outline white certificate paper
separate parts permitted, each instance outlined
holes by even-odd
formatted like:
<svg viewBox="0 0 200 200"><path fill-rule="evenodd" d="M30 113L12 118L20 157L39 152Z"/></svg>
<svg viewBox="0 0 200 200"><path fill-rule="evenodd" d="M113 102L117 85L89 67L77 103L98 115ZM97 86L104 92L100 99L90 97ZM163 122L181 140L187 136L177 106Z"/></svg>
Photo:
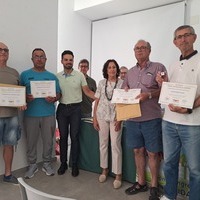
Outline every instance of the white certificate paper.
<svg viewBox="0 0 200 200"><path fill-rule="evenodd" d="M0 106L11 107L18 107L26 105L25 91L25 87L24 86L20 86L7 84L0 84Z"/></svg>
<svg viewBox="0 0 200 200"><path fill-rule="evenodd" d="M49 96L54 97L56 97L55 81L54 80L52 81L30 81L31 90L31 94L32 94L34 98L44 98Z"/></svg>
<svg viewBox="0 0 200 200"><path fill-rule="evenodd" d="M159 99L159 103L166 105L173 104L173 105L192 109L196 94L197 86L198 85L185 84L179 83L163 82Z"/></svg>
<svg viewBox="0 0 200 200"><path fill-rule="evenodd" d="M114 89L114 91L112 99L112 101L110 102L115 103L130 104L134 104L139 103L139 99L136 99L137 96L141 93L141 89L130 89L127 91L126 91L123 89Z"/></svg>

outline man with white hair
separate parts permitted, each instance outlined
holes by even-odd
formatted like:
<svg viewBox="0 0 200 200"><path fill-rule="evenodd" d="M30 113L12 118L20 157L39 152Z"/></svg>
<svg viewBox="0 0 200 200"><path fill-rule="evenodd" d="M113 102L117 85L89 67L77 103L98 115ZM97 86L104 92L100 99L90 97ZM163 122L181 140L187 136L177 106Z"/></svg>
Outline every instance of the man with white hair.
<svg viewBox="0 0 200 200"><path fill-rule="evenodd" d="M134 47L134 54L137 60L136 65L129 70L127 74L123 83L122 88L132 89L141 88L141 93L137 97L140 101L141 113L142 113L141 117L133 118L126 121L126 136L127 146L133 149L138 177L138 181L133 184L133 186L129 187L125 192L129 195L134 195L140 192L143 192L148 190L147 184L145 178L146 154L148 155L148 164L150 169L151 177L151 184L149 200L159 200L158 182L159 162L159 154L162 150L162 142L161 123L162 121L161 108L158 102L159 95L160 91L160 85L157 83L156 78L158 72L161 71L161 72L166 71L166 69L163 64L156 62L152 62L149 58L151 51L151 47L150 43L144 40L139 40Z"/></svg>
<svg viewBox="0 0 200 200"><path fill-rule="evenodd" d="M14 146L18 144L17 143L20 138L20 129L18 115L18 110L16 107L12 107L0 106L0 145L3 145L3 157L5 165L5 173L3 179L4 182L12 183L14 184L18 184L17 177L13 176L11 171L13 158L14 154ZM4 43L0 42L0 84L4 84L19 85L19 73L14 69L7 66L7 62L9 57L9 50L7 46ZM25 109L25 105L24 107L21 107L21 109Z"/></svg>

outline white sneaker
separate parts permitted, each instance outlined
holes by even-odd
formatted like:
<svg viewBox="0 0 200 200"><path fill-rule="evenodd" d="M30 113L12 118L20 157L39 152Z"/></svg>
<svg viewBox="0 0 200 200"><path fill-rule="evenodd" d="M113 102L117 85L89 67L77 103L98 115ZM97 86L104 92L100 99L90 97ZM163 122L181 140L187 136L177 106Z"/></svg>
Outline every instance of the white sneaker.
<svg viewBox="0 0 200 200"><path fill-rule="evenodd" d="M55 171L52 166L50 162L46 162L43 164L42 171L43 171L47 174L45 175L52 176L55 174Z"/></svg>
<svg viewBox="0 0 200 200"><path fill-rule="evenodd" d="M24 177L27 179L28 179L32 178L37 171L38 171L37 164L30 164L30 166L29 166L27 171L26 172Z"/></svg>
<svg viewBox="0 0 200 200"><path fill-rule="evenodd" d="M163 195L160 199L161 200L172 200Z"/></svg>

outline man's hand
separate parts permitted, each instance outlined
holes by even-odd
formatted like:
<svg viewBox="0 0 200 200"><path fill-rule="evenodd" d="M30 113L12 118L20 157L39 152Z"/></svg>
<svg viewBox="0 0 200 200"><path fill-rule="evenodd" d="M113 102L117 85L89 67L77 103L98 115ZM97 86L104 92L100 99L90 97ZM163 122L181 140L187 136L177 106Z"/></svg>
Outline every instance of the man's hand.
<svg viewBox="0 0 200 200"><path fill-rule="evenodd" d="M34 98L32 94L27 94L26 96L26 100L28 103L34 100Z"/></svg>
<svg viewBox="0 0 200 200"><path fill-rule="evenodd" d="M58 98L49 96L44 99L49 103L54 103L58 100L56 99Z"/></svg>
<svg viewBox="0 0 200 200"><path fill-rule="evenodd" d="M169 104L168 106L171 111L174 112L182 114L187 114L188 113L188 109L186 108L181 107L177 106L172 105L174 104Z"/></svg>
<svg viewBox="0 0 200 200"><path fill-rule="evenodd" d="M149 100L149 97L150 93L141 93L135 98L138 99L142 102L146 100Z"/></svg>
<svg viewBox="0 0 200 200"><path fill-rule="evenodd" d="M20 106L19 109L21 111L23 111L27 109L27 105L22 105L24 106Z"/></svg>
<svg viewBox="0 0 200 200"><path fill-rule="evenodd" d="M156 80L159 86L161 86L163 82L168 82L168 80L167 73L165 72L161 72L159 71L156 76Z"/></svg>

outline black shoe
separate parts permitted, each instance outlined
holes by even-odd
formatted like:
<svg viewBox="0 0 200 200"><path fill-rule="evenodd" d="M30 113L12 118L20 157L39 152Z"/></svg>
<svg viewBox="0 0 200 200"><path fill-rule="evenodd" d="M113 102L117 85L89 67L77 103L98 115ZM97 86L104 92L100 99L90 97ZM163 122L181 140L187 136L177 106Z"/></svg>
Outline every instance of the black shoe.
<svg viewBox="0 0 200 200"><path fill-rule="evenodd" d="M9 183L15 184L19 184L19 183L16 177L11 174L12 175L6 176L4 174L3 180L4 182Z"/></svg>
<svg viewBox="0 0 200 200"><path fill-rule="evenodd" d="M77 177L79 175L79 171L78 167L72 167L72 175L73 177Z"/></svg>
<svg viewBox="0 0 200 200"><path fill-rule="evenodd" d="M159 193L159 189L156 187L151 187L150 189L150 193L149 200L159 200L160 199L159 196L160 198Z"/></svg>
<svg viewBox="0 0 200 200"><path fill-rule="evenodd" d="M60 166L60 167L57 172L59 176L60 175L63 175L68 168L68 165L66 163L62 163Z"/></svg>
<svg viewBox="0 0 200 200"><path fill-rule="evenodd" d="M133 185L133 186L130 187L125 190L125 193L128 195L133 195L138 193L147 191L148 189L148 188L147 184L143 185L141 185L137 182L136 181Z"/></svg>

